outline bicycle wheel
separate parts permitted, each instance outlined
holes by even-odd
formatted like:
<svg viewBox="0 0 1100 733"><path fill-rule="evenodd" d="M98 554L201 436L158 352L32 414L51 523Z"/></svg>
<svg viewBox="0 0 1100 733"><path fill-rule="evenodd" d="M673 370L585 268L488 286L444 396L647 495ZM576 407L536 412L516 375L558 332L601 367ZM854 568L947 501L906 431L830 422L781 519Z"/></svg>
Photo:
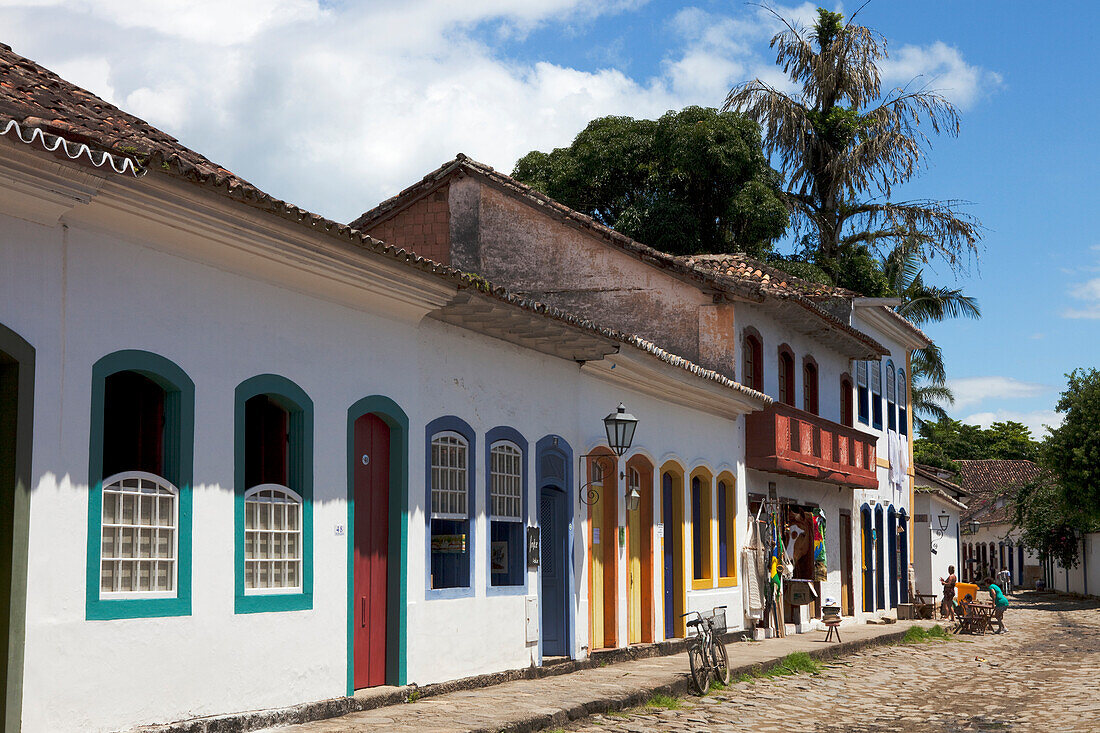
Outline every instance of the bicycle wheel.
<svg viewBox="0 0 1100 733"><path fill-rule="evenodd" d="M702 650L701 645L694 645L690 647L688 652L692 686L698 695L706 695L709 690L711 670L705 655Z"/></svg>
<svg viewBox="0 0 1100 733"><path fill-rule="evenodd" d="M730 681L730 672L726 647L724 643L716 637L713 642L712 651L714 658L714 678L723 685L729 685Z"/></svg>

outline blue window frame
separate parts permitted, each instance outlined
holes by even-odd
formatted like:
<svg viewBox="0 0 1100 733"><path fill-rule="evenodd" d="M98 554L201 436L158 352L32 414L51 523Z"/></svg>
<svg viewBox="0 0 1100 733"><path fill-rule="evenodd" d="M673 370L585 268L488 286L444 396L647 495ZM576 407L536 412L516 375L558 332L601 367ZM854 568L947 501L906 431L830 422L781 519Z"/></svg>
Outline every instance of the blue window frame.
<svg viewBox="0 0 1100 733"><path fill-rule="evenodd" d="M297 384L282 376L264 373L244 381L235 389L234 430L234 545L235 613L276 612L311 609L313 596L313 402Z"/></svg>
<svg viewBox="0 0 1100 733"><path fill-rule="evenodd" d="M497 427L487 432L485 438L485 460L486 502L490 533L489 552L489 593L525 593L527 582L524 541L528 507L528 476L527 459L528 443L519 432L509 427Z"/></svg>
<svg viewBox="0 0 1100 733"><path fill-rule="evenodd" d="M868 382L868 361L859 361L856 365L857 391L858 401L858 421L864 424L869 424L869 405Z"/></svg>
<svg viewBox="0 0 1100 733"><path fill-rule="evenodd" d="M897 398L898 408L898 423L900 434L907 435L908 429L908 386L904 369L899 369L897 375L897 386L898 394Z"/></svg>
<svg viewBox="0 0 1100 733"><path fill-rule="evenodd" d="M106 355L93 365L89 454L89 504L87 546L86 619L93 620L191 615L192 487L194 427L194 384L182 369L164 357L146 351L126 350ZM105 503L104 483L112 483Z"/></svg>
<svg viewBox="0 0 1100 733"><path fill-rule="evenodd" d="M882 419L882 365L880 361L875 361L871 366L871 396L872 418L872 427L876 429L881 429L883 424Z"/></svg>
<svg viewBox="0 0 1100 733"><path fill-rule="evenodd" d="M888 360L886 364L886 391L887 413L887 425L889 430L897 430L896 404L896 379L895 368L892 360Z"/></svg>
<svg viewBox="0 0 1100 733"><path fill-rule="evenodd" d="M426 428L426 551L427 561L426 594L428 598L451 598L472 596L473 558L475 554L473 527L476 495L474 489L476 442L475 433L468 423L455 416L445 416L432 421Z"/></svg>

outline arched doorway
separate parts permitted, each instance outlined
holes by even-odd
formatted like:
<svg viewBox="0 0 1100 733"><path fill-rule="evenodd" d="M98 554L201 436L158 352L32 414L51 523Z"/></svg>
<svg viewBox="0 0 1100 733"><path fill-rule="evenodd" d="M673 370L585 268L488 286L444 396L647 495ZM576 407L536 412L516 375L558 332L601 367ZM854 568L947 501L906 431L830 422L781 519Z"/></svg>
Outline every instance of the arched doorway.
<svg viewBox="0 0 1100 733"><path fill-rule="evenodd" d="M662 510L661 519L664 528L662 546L663 610L665 638L677 638L686 636L685 621L682 617L686 604L686 581L684 539L684 475L682 467L671 461L663 465L661 471Z"/></svg>
<svg viewBox="0 0 1100 733"><path fill-rule="evenodd" d="M567 488L571 485L572 452L567 443L558 436L546 436L536 444L536 480L539 491L538 515L541 550L539 574L541 657L572 656L570 602L571 575L570 528L572 520L572 495Z"/></svg>
<svg viewBox="0 0 1100 733"><path fill-rule="evenodd" d="M881 505L875 507L875 527L874 536L875 552L876 610L882 610L886 607L885 578L884 526L884 515Z"/></svg>
<svg viewBox="0 0 1100 733"><path fill-rule="evenodd" d="M897 520L895 508L891 505L887 512L887 540L886 544L889 587L889 599L891 607L896 607L898 602L898 591L899 575L898 558L899 550L898 543Z"/></svg>
<svg viewBox="0 0 1100 733"><path fill-rule="evenodd" d="M861 531L863 608L864 612L874 612L873 571L874 567L873 552L873 538L872 515L869 507L865 505L861 509Z"/></svg>
<svg viewBox="0 0 1100 733"><path fill-rule="evenodd" d="M402 685L406 683L407 606L408 484L408 417L395 402L383 396L371 396L355 402L348 411L348 649L348 686L350 695L356 689L385 685Z"/></svg>
<svg viewBox="0 0 1100 733"><path fill-rule="evenodd" d="M35 360L35 350L29 343L8 328L0 324L0 624L3 648L0 655L0 727L7 731L19 731L21 724L21 709L26 606L26 585L29 521L29 497L32 479L31 469Z"/></svg>
<svg viewBox="0 0 1100 733"><path fill-rule="evenodd" d="M588 506L589 520L589 590L590 650L618 647L617 611L618 585L618 459L608 448L598 448L589 455L587 469L590 488L598 497Z"/></svg>
<svg viewBox="0 0 1100 733"><path fill-rule="evenodd" d="M900 583L899 594L901 603L909 603L909 539L908 516L903 508L897 515L899 540L897 548L900 568Z"/></svg>
<svg viewBox="0 0 1100 733"><path fill-rule="evenodd" d="M628 644L654 642L653 573L653 465L642 455L631 457L626 466L627 494L636 489L641 496L637 510L627 510L627 539L628 547L627 596Z"/></svg>

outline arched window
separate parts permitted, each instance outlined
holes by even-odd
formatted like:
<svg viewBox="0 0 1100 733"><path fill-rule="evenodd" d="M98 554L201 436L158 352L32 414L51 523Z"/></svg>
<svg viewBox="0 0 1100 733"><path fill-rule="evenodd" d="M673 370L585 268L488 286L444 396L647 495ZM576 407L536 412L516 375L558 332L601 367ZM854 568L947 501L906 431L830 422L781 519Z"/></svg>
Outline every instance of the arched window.
<svg viewBox="0 0 1100 733"><path fill-rule="evenodd" d="M248 489L244 495L245 509L244 543L245 571L245 592L250 595L301 589L302 573L302 498L281 483L262 483Z"/></svg>
<svg viewBox="0 0 1100 733"><path fill-rule="evenodd" d="M851 379L848 375L842 375L840 382L841 404L841 424L848 426L854 426L854 402L853 387Z"/></svg>
<svg viewBox="0 0 1100 733"><path fill-rule="evenodd" d="M908 402L909 394L908 385L904 369L899 369L897 375L897 380L898 426L899 432L903 435L907 435L908 429Z"/></svg>
<svg viewBox="0 0 1100 733"><path fill-rule="evenodd" d="M795 406L795 388L794 355L786 345L780 347L778 358L778 397L780 402L791 406Z"/></svg>
<svg viewBox="0 0 1100 733"><path fill-rule="evenodd" d="M518 435L512 437L513 430L506 428L498 428L489 432L486 437L489 448L488 466L490 533L490 586L523 586L525 580L524 543L526 476L526 443ZM509 438L495 439L500 434L508 434Z"/></svg>
<svg viewBox="0 0 1100 733"><path fill-rule="evenodd" d="M882 429L882 365L881 361L876 361L871 364L871 397L872 419L872 427L876 429Z"/></svg>
<svg viewBox="0 0 1100 733"><path fill-rule="evenodd" d="M91 586L87 595L86 618L107 619L153 616L188 615L191 610L191 483L194 425L194 385L184 372L165 358L148 352L134 350L115 352L97 361L92 370L87 574Z"/></svg>
<svg viewBox="0 0 1100 733"><path fill-rule="evenodd" d="M812 358L808 356L804 358L803 367L803 409L806 411L816 415L819 411L818 384L818 369L816 363Z"/></svg>
<svg viewBox="0 0 1100 733"><path fill-rule="evenodd" d="M473 553L471 532L473 463L473 431L465 422L453 417L435 419L428 427L429 444L428 449L428 535L430 563L429 590L462 589L465 595L471 590L472 562Z"/></svg>
<svg viewBox="0 0 1100 733"><path fill-rule="evenodd" d="M731 586L736 584L737 580L736 515L736 498L733 479L727 474L718 481L716 488L718 532L719 586Z"/></svg>
<svg viewBox="0 0 1100 733"><path fill-rule="evenodd" d="M763 360L762 341L759 335L753 330L746 330L743 340L743 360L744 364L743 375L743 385L759 391L763 391Z"/></svg>
<svg viewBox="0 0 1100 733"><path fill-rule="evenodd" d="M859 421L864 424L869 424L869 405L870 403L868 389L868 361L860 361L856 363L856 371L858 402L858 411Z"/></svg>
<svg viewBox="0 0 1100 733"><path fill-rule="evenodd" d="M886 389L887 411L887 425L889 430L897 430L896 413L896 379L895 368L892 360L888 360L886 366Z"/></svg>

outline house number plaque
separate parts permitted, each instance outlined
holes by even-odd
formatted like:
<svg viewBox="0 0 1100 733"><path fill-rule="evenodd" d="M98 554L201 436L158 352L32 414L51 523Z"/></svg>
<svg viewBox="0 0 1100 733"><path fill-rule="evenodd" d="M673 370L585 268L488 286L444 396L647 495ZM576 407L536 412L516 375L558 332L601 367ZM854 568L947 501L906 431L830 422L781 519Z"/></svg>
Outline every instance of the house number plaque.
<svg viewBox="0 0 1100 733"><path fill-rule="evenodd" d="M368 466L370 462L370 458L368 454L363 454L361 458L362 465L364 466Z"/></svg>

